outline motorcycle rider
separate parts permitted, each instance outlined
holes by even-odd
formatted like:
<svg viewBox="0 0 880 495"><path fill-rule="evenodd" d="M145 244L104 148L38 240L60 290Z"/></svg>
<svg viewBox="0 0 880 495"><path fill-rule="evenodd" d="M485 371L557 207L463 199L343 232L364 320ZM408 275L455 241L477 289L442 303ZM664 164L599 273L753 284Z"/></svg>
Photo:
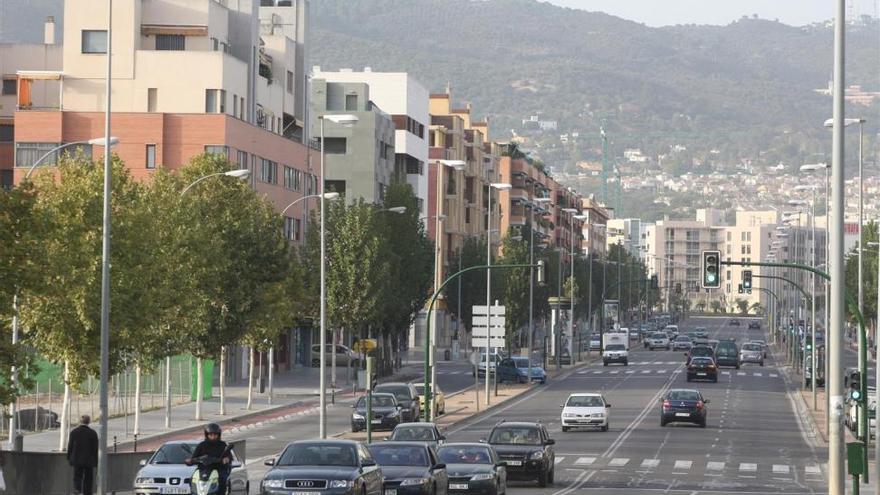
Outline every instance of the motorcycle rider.
<svg viewBox="0 0 880 495"><path fill-rule="evenodd" d="M207 456L220 462L209 464L199 464L199 470L200 474L207 474L216 469L218 473L218 494L227 494L226 487L231 470L232 454L227 449L227 443L221 440L222 430L218 424L212 423L205 426L204 431L205 440L199 443L196 448L191 457L185 460L186 465L193 465L193 459L202 456Z"/></svg>

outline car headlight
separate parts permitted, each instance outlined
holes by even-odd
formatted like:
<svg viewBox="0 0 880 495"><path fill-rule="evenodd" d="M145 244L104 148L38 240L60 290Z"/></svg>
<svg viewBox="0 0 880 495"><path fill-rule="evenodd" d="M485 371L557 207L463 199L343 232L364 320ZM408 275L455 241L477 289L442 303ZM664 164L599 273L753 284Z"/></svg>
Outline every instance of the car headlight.
<svg viewBox="0 0 880 495"><path fill-rule="evenodd" d="M600 418L604 417L604 413L594 413L593 412L592 417L596 418Z"/></svg>
<svg viewBox="0 0 880 495"><path fill-rule="evenodd" d="M430 482L430 478L406 478L401 481L400 486L410 486L426 484Z"/></svg>
<svg viewBox="0 0 880 495"><path fill-rule="evenodd" d="M495 474L491 473L480 473L472 476L470 480L473 481L481 481L494 479Z"/></svg>
<svg viewBox="0 0 880 495"><path fill-rule="evenodd" d="M267 479L262 482L263 488L273 488L271 489L280 488L284 488L284 479Z"/></svg>
<svg viewBox="0 0 880 495"><path fill-rule="evenodd" d="M352 417L356 420L363 420L364 418L364 416L363 415L358 413L354 413Z"/></svg>
<svg viewBox="0 0 880 495"><path fill-rule="evenodd" d="M150 477L139 477L141 478L136 478L135 483L138 484L150 484L155 483L154 478Z"/></svg>
<svg viewBox="0 0 880 495"><path fill-rule="evenodd" d="M532 453L529 457L532 460L538 460L543 459L544 455L543 451L537 451Z"/></svg>
<svg viewBox="0 0 880 495"><path fill-rule="evenodd" d="M576 417L576 414L574 413L569 413L565 412L567 413L563 413L563 417L567 418L571 418Z"/></svg>
<svg viewBox="0 0 880 495"><path fill-rule="evenodd" d="M349 488L353 486L353 480L331 480L329 483L329 488Z"/></svg>

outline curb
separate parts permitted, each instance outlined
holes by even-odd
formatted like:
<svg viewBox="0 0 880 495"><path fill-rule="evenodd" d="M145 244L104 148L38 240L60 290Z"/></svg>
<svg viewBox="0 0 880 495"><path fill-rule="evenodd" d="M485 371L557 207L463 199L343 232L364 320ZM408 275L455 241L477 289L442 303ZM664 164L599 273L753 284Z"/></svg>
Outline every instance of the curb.
<svg viewBox="0 0 880 495"><path fill-rule="evenodd" d="M792 383L799 383L799 379L794 382L791 376L791 368L788 366L780 366L779 369L786 387L786 394L794 407L797 421L802 430L809 442L814 447L820 447L824 444L827 444L827 439L818 426L815 419L798 386L792 386ZM775 361L779 362L775 348L771 347L772 354Z"/></svg>

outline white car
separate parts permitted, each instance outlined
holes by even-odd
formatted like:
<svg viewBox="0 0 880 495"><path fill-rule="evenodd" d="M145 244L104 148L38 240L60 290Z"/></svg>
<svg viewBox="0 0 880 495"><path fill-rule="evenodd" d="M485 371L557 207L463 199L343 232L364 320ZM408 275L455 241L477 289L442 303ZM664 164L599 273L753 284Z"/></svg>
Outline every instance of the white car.
<svg viewBox="0 0 880 495"><path fill-rule="evenodd" d="M497 353L489 353L489 370L490 374L495 374L497 364L500 362L503 357ZM477 374L480 376L485 376L486 370L486 353L484 352L480 354L480 360L477 366Z"/></svg>
<svg viewBox="0 0 880 495"><path fill-rule="evenodd" d="M657 348L663 348L670 351L670 341L666 333L662 332L656 332L650 336L647 340L647 345L651 351Z"/></svg>
<svg viewBox="0 0 880 495"><path fill-rule="evenodd" d="M573 428L598 428L603 431L607 431L609 426L609 413L608 409L612 406L604 398L601 394L593 393L576 393L570 395L565 404L559 405L562 409L561 418L561 423L562 431L566 432Z"/></svg>

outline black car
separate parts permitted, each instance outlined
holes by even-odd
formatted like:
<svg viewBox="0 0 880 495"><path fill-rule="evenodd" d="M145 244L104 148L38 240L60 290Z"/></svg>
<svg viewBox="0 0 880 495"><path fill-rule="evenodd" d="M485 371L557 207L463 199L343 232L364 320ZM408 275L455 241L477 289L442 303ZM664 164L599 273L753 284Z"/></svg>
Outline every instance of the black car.
<svg viewBox="0 0 880 495"><path fill-rule="evenodd" d="M382 469L382 473L384 477L384 495L448 495L448 478L445 464L439 462L435 450L424 443L410 442L384 442L372 444L368 447L374 459Z"/></svg>
<svg viewBox="0 0 880 495"><path fill-rule="evenodd" d="M506 495L507 481L507 468L493 448L485 444L463 443L444 444L437 452L439 462L445 464L449 482L449 495Z"/></svg>
<svg viewBox="0 0 880 495"><path fill-rule="evenodd" d="M418 392L411 383L395 382L390 382L377 385L374 390L374 393L392 393L396 398L398 403L401 407L401 422L407 422L418 421L420 417L420 401Z"/></svg>
<svg viewBox="0 0 880 495"><path fill-rule="evenodd" d="M389 393L373 393L371 401L371 428L377 430L381 429L392 430L401 423L402 407L397 401L394 395ZM366 429L367 403L367 397L362 395L352 407L354 409L351 416L351 428L352 432L357 432Z"/></svg>
<svg viewBox="0 0 880 495"><path fill-rule="evenodd" d="M741 325L739 320L737 319L731 319L729 323L730 326L739 326Z"/></svg>
<svg viewBox="0 0 880 495"><path fill-rule="evenodd" d="M748 323L748 329L760 329L761 327L760 321L754 320L753 320Z"/></svg>
<svg viewBox="0 0 880 495"><path fill-rule="evenodd" d="M366 447L359 442L348 440L307 440L289 443L278 457L266 460L265 465L272 466L261 483L260 495L289 495L293 494L324 495L383 495L383 473Z"/></svg>
<svg viewBox="0 0 880 495"><path fill-rule="evenodd" d="M689 365L692 359L698 357L705 357L715 359L715 350L707 345L696 345L690 349L686 354L685 352L686 360L686 365Z"/></svg>
<svg viewBox="0 0 880 495"><path fill-rule="evenodd" d="M709 400L704 398L699 391L691 389L673 389L668 391L662 400L660 426L665 427L668 423L675 422L684 422L693 423L705 428L707 420L707 406Z"/></svg>
<svg viewBox="0 0 880 495"><path fill-rule="evenodd" d="M739 370L741 365L740 358L739 349L735 342L730 340L722 340L717 344L715 351L715 360L717 366L725 366L734 367Z"/></svg>
<svg viewBox="0 0 880 495"><path fill-rule="evenodd" d="M496 451L501 460L506 464L508 476L512 479L536 480L543 487L553 483L554 478L555 454L554 450L555 440L550 438L544 426L540 423L524 422L501 422L492 429L488 438L488 442Z"/></svg>
<svg viewBox="0 0 880 495"><path fill-rule="evenodd" d="M717 383L718 379L717 368L714 360L710 357L695 357L691 359L687 369L687 381L690 382L694 380L708 380Z"/></svg>
<svg viewBox="0 0 880 495"><path fill-rule="evenodd" d="M439 430L435 423L410 423L398 425L387 439L389 441L419 442L424 443L435 448L445 441L445 437Z"/></svg>

